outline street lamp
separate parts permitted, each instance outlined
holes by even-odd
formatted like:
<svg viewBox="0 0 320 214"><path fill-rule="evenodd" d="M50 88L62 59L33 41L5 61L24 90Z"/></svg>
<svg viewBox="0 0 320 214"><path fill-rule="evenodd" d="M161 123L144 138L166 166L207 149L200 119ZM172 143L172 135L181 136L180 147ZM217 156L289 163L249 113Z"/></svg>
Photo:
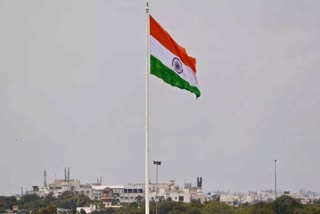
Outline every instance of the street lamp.
<svg viewBox="0 0 320 214"><path fill-rule="evenodd" d="M155 199L156 205L156 214L157 214L157 207L158 193L158 166L162 165L161 164L161 161L153 161L153 164L156 165L156 194L155 198L156 200Z"/></svg>

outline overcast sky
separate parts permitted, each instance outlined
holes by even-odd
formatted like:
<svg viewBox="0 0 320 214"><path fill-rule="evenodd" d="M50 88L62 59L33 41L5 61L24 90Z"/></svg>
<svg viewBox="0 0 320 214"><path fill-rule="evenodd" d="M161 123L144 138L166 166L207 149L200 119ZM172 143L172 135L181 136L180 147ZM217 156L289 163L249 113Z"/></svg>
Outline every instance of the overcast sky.
<svg viewBox="0 0 320 214"><path fill-rule="evenodd" d="M164 163L159 167L159 182L174 179L181 185L185 182L195 183L198 176L203 176L205 191L223 190L240 191L270 189L274 187L274 159L278 160L278 189L296 191L302 187L319 192L320 110L320 2L316 0L303 1L299 0L228 0L218 1L160 0L151 2L151 14L189 53L197 58L197 78L202 95L197 101L193 94L167 85L152 75L150 81L151 102L150 107L150 160L160 160ZM102 175L104 185L124 185L135 182L144 182L145 19L145 2L128 0L87 1L83 0L29 1L0 0L0 195L20 193L20 187L30 190L32 185L43 185L43 170L47 170L49 183L55 178L63 178L65 167L71 167L71 178L80 178L83 183L96 181ZM156 168L150 163L150 179L154 181Z"/></svg>

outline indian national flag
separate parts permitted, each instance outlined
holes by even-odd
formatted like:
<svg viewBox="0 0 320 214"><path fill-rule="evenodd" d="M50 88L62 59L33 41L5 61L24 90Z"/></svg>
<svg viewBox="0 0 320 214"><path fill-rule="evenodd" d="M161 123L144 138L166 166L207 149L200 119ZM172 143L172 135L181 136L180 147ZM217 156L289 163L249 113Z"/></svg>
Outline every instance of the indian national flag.
<svg viewBox="0 0 320 214"><path fill-rule="evenodd" d="M150 16L150 48L151 60L150 69L152 74L160 78L167 83L178 88L187 90L193 93L198 97L199 97L201 93L198 87L196 76L196 59L188 55L185 49L177 44L168 33L166 30L165 30Z"/></svg>

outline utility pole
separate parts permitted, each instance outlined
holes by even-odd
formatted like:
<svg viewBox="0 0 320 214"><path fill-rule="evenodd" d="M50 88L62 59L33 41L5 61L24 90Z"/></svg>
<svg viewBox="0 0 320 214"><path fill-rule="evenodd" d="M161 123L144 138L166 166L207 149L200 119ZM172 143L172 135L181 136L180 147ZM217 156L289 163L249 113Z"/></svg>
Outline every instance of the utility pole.
<svg viewBox="0 0 320 214"><path fill-rule="evenodd" d="M156 208L156 214L158 214L157 212L158 198L158 166L162 165L161 164L161 161L153 161L153 164L156 165L156 194L155 198Z"/></svg>

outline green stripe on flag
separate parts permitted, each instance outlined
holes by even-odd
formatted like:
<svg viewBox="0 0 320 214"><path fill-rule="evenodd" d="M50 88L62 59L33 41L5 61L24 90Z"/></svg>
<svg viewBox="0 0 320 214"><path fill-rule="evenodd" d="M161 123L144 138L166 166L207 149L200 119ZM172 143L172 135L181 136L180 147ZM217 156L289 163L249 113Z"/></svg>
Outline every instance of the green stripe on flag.
<svg viewBox="0 0 320 214"><path fill-rule="evenodd" d="M200 97L201 94L198 88L194 86L191 86L187 81L183 79L174 71L170 69L166 66L159 60L153 56L151 54L151 64L150 66L151 70L151 74L152 74L160 78L165 82L173 86L178 87L178 88L187 90L195 94L197 98Z"/></svg>

